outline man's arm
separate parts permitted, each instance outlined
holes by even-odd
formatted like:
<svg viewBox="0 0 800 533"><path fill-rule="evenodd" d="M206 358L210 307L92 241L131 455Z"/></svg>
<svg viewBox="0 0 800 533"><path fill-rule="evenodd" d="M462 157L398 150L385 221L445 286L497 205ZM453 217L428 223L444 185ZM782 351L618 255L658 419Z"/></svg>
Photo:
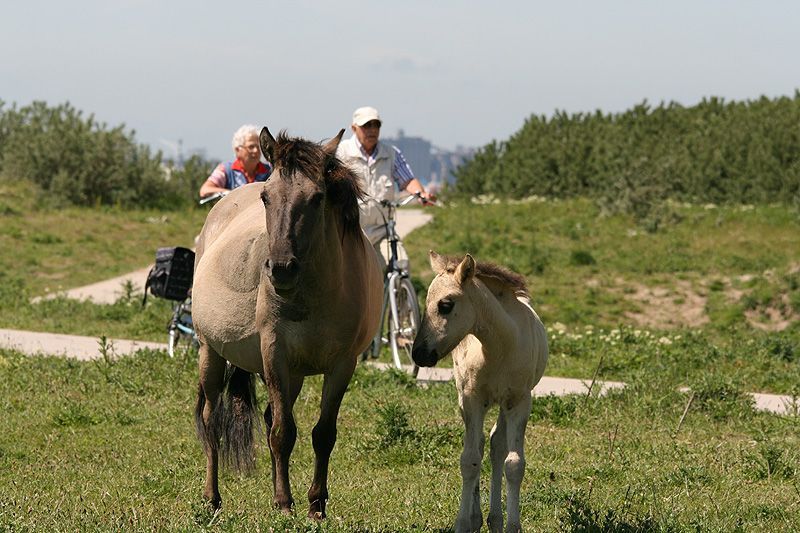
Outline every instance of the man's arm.
<svg viewBox="0 0 800 533"><path fill-rule="evenodd" d="M421 183L415 176L410 166L399 149L393 146L396 153L395 160L392 171L393 177L401 189L413 194L419 193L422 199L428 199L430 196Z"/></svg>
<svg viewBox="0 0 800 533"><path fill-rule="evenodd" d="M225 169L224 165L221 162L202 185L199 191L199 197L204 198L218 192L226 192L229 190L223 186L226 184Z"/></svg>

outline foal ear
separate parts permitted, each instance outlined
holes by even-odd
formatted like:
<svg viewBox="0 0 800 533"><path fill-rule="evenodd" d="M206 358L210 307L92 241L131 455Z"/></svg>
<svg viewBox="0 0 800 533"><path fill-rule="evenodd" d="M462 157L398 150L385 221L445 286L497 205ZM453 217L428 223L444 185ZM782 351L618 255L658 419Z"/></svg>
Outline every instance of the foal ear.
<svg viewBox="0 0 800 533"><path fill-rule="evenodd" d="M276 141L266 126L262 128L260 133L259 138L261 150L266 159L271 162L273 160Z"/></svg>
<svg viewBox="0 0 800 533"><path fill-rule="evenodd" d="M323 151L328 155L333 155L336 151L339 144L344 133L345 129L341 129L337 136L336 136L326 143L323 147Z"/></svg>
<svg viewBox="0 0 800 533"><path fill-rule="evenodd" d="M446 270L446 263L445 259L434 251L430 249L429 254L429 258L431 267L435 274L440 274Z"/></svg>
<svg viewBox="0 0 800 533"><path fill-rule="evenodd" d="M475 273L475 262L473 258L470 254L466 254L465 258L461 262L456 269L455 276L459 283L463 285L465 282L473 277Z"/></svg>

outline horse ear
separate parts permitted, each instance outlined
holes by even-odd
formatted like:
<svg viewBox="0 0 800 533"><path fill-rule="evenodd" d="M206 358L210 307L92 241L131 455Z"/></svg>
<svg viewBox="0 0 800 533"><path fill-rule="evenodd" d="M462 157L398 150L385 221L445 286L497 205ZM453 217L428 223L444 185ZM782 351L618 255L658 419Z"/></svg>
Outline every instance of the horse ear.
<svg viewBox="0 0 800 533"><path fill-rule="evenodd" d="M431 249L429 252L429 258L431 267L435 274L440 274L446 270L446 262L443 257Z"/></svg>
<svg viewBox="0 0 800 533"><path fill-rule="evenodd" d="M476 267L475 262L473 258L470 254L466 254L466 255L462 261L457 267L455 272L455 276L459 283L463 285L466 281L470 279L474 276Z"/></svg>
<svg viewBox="0 0 800 533"><path fill-rule="evenodd" d="M263 154L268 161L273 161L274 154L274 150L276 142L274 138L266 126L262 128L260 133L259 138L261 150Z"/></svg>
<svg viewBox="0 0 800 533"><path fill-rule="evenodd" d="M341 129L337 136L333 138L323 146L323 151L328 155L333 155L336 151L343 135L345 130Z"/></svg>

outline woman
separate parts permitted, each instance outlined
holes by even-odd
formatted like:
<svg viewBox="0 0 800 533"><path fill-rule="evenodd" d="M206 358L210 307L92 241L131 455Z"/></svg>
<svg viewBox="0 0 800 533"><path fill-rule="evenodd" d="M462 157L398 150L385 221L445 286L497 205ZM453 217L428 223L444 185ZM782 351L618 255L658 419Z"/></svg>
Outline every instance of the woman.
<svg viewBox="0 0 800 533"><path fill-rule="evenodd" d="M243 125L233 134L232 145L236 159L231 162L219 164L203 184L199 192L201 198L220 192L225 193L240 186L257 181L264 182L272 172L272 164L261 162L261 152L259 146L259 129L253 125Z"/></svg>

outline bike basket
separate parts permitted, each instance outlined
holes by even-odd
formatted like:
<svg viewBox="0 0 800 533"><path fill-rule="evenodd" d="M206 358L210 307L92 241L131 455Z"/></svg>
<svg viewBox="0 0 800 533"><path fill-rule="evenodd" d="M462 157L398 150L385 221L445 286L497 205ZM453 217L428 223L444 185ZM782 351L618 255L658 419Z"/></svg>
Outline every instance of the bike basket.
<svg viewBox="0 0 800 533"><path fill-rule="evenodd" d="M155 265L149 272L145 286L143 304L146 300L148 289L153 296L170 300L179 301L186 299L192 285L195 254L192 250L181 247L166 247L157 249Z"/></svg>

